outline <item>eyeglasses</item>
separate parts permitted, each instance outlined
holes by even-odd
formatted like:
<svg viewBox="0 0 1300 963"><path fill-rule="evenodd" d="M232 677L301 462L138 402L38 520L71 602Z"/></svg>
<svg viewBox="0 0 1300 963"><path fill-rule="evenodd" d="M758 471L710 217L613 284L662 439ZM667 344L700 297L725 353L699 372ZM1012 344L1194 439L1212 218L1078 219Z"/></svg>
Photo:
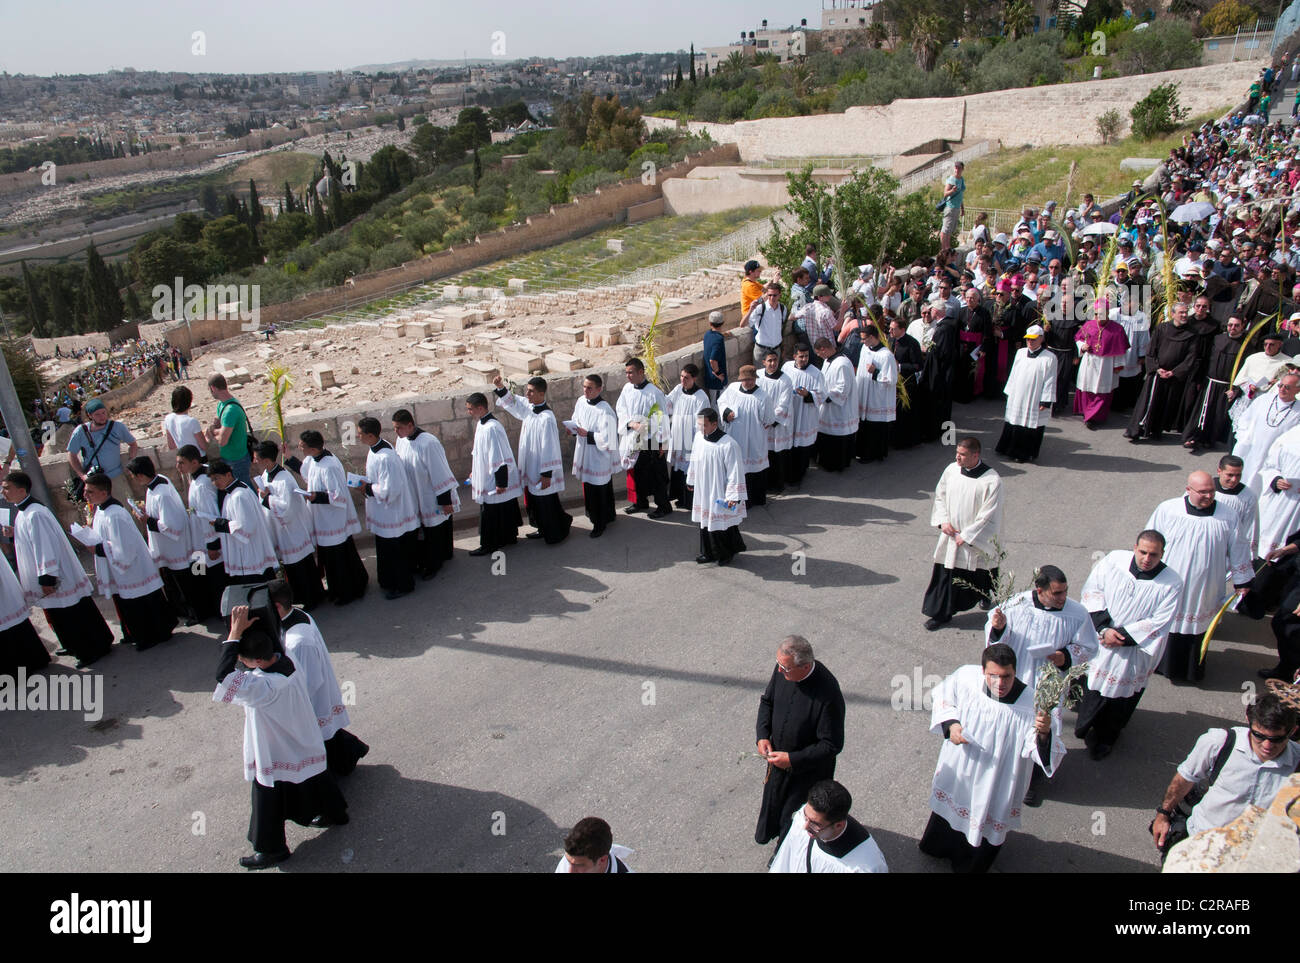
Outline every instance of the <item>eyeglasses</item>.
<svg viewBox="0 0 1300 963"><path fill-rule="evenodd" d="M1289 735L1283 735L1274 737L1257 731L1252 728L1250 731L1250 735L1260 742L1275 745L1289 741Z"/></svg>

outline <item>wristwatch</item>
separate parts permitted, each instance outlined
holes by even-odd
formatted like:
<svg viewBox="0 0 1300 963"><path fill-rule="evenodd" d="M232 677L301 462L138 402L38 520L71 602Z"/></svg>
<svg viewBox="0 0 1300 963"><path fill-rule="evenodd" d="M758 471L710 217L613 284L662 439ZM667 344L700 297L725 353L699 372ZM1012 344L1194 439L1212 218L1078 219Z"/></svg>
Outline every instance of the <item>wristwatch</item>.
<svg viewBox="0 0 1300 963"><path fill-rule="evenodd" d="M1155 811L1157 814L1162 815L1171 820L1175 818L1176 814L1174 811L1167 810L1161 807L1157 807Z"/></svg>

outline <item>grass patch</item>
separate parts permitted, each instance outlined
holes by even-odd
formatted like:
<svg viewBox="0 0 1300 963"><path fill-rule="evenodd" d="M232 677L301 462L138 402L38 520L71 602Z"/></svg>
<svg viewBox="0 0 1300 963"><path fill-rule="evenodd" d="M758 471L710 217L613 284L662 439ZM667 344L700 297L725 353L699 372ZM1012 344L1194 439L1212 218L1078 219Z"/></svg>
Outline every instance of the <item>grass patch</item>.
<svg viewBox="0 0 1300 963"><path fill-rule="evenodd" d="M284 185L287 180L295 190L301 190L308 184L321 162L318 156L301 152L279 151L250 159L240 164L223 174L222 182L217 185L220 192L232 191L242 198L247 195L249 179L255 180L262 203L282 198Z"/></svg>
<svg viewBox="0 0 1300 963"><path fill-rule="evenodd" d="M1092 193L1098 202L1127 191L1135 177L1146 177L1145 173L1119 169L1120 161L1128 157L1165 158L1172 149L1181 146L1183 135L1227 111L1222 111L1193 118L1169 135L1155 140L1143 141L1130 137L1110 145L1054 146L1035 148L1010 148L970 161L965 170L967 210L1018 210L1027 204L1039 207L1048 200L1064 201L1071 162L1077 162L1078 166L1069 200L1069 207L1080 203L1083 193ZM942 193L942 180L926 188L927 194L937 202Z"/></svg>

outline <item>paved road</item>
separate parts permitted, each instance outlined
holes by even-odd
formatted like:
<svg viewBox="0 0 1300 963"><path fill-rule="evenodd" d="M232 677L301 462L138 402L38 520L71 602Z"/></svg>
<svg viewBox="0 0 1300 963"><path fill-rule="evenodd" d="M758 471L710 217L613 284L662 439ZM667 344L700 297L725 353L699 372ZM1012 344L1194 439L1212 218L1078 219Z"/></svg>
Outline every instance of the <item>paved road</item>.
<svg viewBox="0 0 1300 963"><path fill-rule="evenodd" d="M754 713L780 637L802 632L840 681L848 701L847 745L837 771L895 871L947 871L916 850L940 739L928 732L929 712L891 707L901 679L945 674L978 656L984 615L971 612L933 635L922 630L919 603L931 566L930 491L953 451L936 445L893 454L884 467L854 467L840 478L811 473L803 491L758 510L743 529L751 551L730 569L694 565L698 534L680 512L664 523L622 516L605 538L591 542L583 519L562 547L528 542L506 552L504 575L463 554L406 600L386 603L373 588L365 603L319 613L340 679L356 686L352 730L373 746L368 759L344 784L353 822L325 832L289 826L294 856L284 871L442 870L550 871L565 829L583 815L602 814L643 871L763 871L769 851L751 842L764 770L752 758ZM0 855L3 870L231 871L247 850L248 787L241 778L242 711L210 702L217 635L189 632L150 652L118 651L103 661L107 710L97 725L72 712L0 713L7 804L0 813L0 837L17 842ZM1217 642L1203 689L1174 688L1158 677L1113 757L1099 764L1074 751L998 860L1000 871L1154 871L1159 865L1144 829L1174 768L1204 728L1240 720L1242 682L1271 661L1267 627L1231 619ZM1060 564L1077 594L1096 552L1129 546L1157 501L1178 494L1195 462L1175 444L1131 447L1116 424L1093 434L1074 418L1050 426L1040 466L996 465L1006 481L1004 545L1023 584L1036 564ZM960 429L978 432L990 450L1000 427L1001 408L983 402L958 410ZM800 575L792 552L806 553Z"/></svg>

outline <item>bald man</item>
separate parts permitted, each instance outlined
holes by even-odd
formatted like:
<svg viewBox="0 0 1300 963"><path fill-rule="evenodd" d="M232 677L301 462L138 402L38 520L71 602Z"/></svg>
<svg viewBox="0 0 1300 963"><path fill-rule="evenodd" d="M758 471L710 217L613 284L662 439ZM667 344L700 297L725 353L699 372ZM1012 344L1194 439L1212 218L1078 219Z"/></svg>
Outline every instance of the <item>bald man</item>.
<svg viewBox="0 0 1300 963"><path fill-rule="evenodd" d="M1236 537L1237 515L1228 505L1217 500L1214 479L1206 471L1194 471L1189 475L1184 495L1162 502L1150 516L1145 528L1159 532L1167 539L1163 562L1182 579L1182 589L1171 625L1166 651L1157 672L1173 680L1201 680L1205 673L1205 665L1199 661L1201 639L1223 602L1227 580L1230 576L1238 596L1248 592L1253 573L1248 544Z"/></svg>

